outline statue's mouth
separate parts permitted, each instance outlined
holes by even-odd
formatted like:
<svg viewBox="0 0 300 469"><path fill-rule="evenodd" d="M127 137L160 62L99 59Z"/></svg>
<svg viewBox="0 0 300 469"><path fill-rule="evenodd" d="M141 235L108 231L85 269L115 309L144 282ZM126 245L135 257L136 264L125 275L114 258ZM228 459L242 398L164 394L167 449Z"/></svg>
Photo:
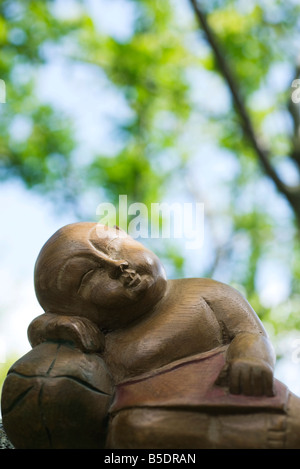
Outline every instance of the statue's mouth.
<svg viewBox="0 0 300 469"><path fill-rule="evenodd" d="M123 272L120 278L121 281L124 287L129 288L134 288L138 286L141 282L142 280L141 276L134 271L132 270L127 270Z"/></svg>

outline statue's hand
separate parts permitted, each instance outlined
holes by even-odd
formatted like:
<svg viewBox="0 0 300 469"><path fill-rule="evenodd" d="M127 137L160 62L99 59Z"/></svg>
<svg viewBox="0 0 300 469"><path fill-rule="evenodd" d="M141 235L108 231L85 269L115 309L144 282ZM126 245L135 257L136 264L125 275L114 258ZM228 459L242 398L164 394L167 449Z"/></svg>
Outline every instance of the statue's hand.
<svg viewBox="0 0 300 469"><path fill-rule="evenodd" d="M254 359L233 359L228 364L228 380L230 392L234 394L243 394L251 396L274 396L273 385L273 371L270 365L262 360Z"/></svg>

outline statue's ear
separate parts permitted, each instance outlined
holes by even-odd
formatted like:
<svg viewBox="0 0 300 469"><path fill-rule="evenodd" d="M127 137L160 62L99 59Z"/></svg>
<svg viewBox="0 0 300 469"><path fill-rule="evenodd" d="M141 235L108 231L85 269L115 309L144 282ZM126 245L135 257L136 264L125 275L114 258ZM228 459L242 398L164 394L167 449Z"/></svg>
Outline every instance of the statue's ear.
<svg viewBox="0 0 300 469"><path fill-rule="evenodd" d="M50 313L46 313L39 316L32 321L28 328L28 338L32 348L43 342L51 341L58 342L71 343L84 352L100 352L104 350L104 335L95 324L86 318L77 316L69 316Z"/></svg>

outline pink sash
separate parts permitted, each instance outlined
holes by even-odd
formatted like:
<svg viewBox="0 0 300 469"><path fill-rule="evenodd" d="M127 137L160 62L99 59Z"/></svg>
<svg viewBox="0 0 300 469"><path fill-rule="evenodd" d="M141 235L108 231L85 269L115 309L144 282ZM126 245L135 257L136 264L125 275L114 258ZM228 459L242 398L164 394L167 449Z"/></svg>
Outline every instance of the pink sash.
<svg viewBox="0 0 300 469"><path fill-rule="evenodd" d="M274 397L237 395L229 393L228 388L217 385L215 383L225 363L225 346L206 353L177 361L158 370L121 383L117 386L114 400L109 412L114 413L126 408L146 407L179 408L189 410L199 410L225 412L231 411L238 412L245 412L249 410L265 411L272 410L284 412L287 402L289 392L286 386L275 379L274 386L275 393Z"/></svg>

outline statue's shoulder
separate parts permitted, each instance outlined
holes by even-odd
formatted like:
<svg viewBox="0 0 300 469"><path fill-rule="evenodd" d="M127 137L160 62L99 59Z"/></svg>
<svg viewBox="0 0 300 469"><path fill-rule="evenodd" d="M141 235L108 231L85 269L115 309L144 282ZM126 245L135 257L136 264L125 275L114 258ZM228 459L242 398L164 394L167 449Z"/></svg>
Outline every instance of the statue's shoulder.
<svg viewBox="0 0 300 469"><path fill-rule="evenodd" d="M226 291L230 291L239 293L237 289L229 285L219 281L209 278L193 277L195 278L190 278L174 279L168 280L169 288L196 288L205 290L209 291L212 290L217 291L217 290L225 292Z"/></svg>
<svg viewBox="0 0 300 469"><path fill-rule="evenodd" d="M209 278L185 278L181 279L168 280L169 291L177 295L199 295L209 302L212 301L224 301L229 300L241 302L247 302L247 301L243 294L237 288L225 283Z"/></svg>

